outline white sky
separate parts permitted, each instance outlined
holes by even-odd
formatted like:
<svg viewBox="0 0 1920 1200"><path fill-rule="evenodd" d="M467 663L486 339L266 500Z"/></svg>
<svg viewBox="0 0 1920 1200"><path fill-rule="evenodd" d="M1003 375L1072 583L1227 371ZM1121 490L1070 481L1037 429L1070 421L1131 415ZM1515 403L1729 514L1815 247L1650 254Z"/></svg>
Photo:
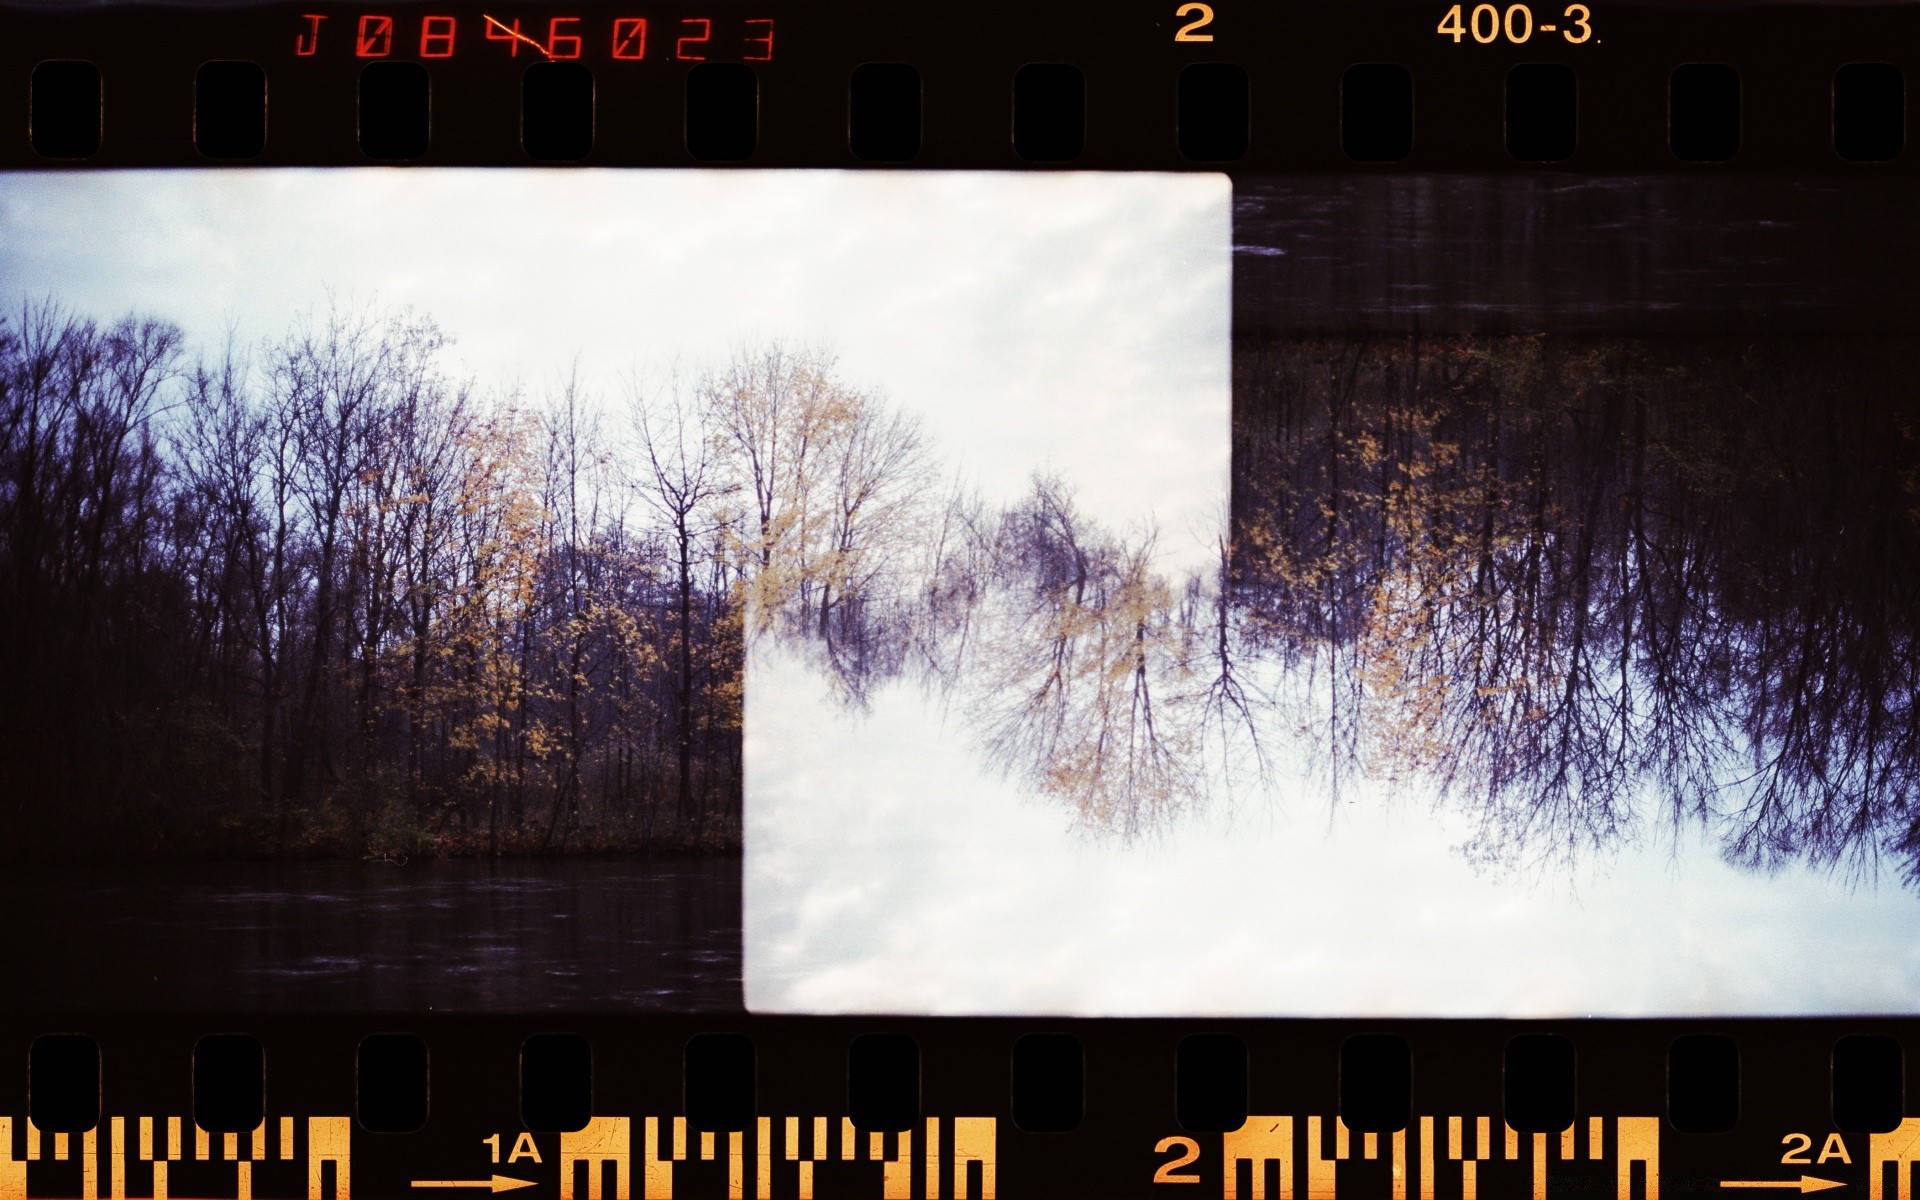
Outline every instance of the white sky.
<svg viewBox="0 0 1920 1200"><path fill-rule="evenodd" d="M417 307L455 335L454 355L484 383L552 387L578 356L583 379L613 397L635 367L716 362L742 341L778 337L836 349L845 378L923 414L935 444L991 496L1010 497L1043 465L1079 482L1082 504L1120 523L1157 522L1170 563L1204 557L1211 534L1199 519L1225 486L1230 184L1220 175L576 170L362 170L79 172L0 175L0 303L49 293L100 319L138 310L170 318L211 348L234 323L247 335L273 335L335 293Z"/></svg>

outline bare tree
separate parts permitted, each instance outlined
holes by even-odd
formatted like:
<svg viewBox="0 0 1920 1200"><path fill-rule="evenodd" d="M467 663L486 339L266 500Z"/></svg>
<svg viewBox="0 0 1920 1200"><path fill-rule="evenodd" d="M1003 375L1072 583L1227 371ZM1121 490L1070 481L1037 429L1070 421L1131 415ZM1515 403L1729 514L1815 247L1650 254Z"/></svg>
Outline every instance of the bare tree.
<svg viewBox="0 0 1920 1200"><path fill-rule="evenodd" d="M798 590L809 537L810 506L820 460L843 418L844 392L834 380L832 359L819 351L791 348L777 342L737 351L725 369L705 379L700 386L702 404L711 413L720 444L719 463L728 485L740 495L746 510L735 534L757 619L769 620Z"/></svg>
<svg viewBox="0 0 1920 1200"><path fill-rule="evenodd" d="M713 506L731 492L714 455L714 435L710 415L694 391L672 378L651 395L634 392L633 409L639 439L640 463L636 483L641 498L665 525L677 587L675 607L677 675L675 702L677 765L677 817L704 825L704 806L696 812L692 762L695 727L694 623L695 619L694 576L703 555L702 543L721 528Z"/></svg>

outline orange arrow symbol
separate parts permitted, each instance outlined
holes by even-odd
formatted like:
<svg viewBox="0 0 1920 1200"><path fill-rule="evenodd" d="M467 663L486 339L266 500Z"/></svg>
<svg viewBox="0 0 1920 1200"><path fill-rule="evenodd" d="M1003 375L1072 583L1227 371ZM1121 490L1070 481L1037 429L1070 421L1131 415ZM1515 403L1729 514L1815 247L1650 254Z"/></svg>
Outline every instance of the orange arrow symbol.
<svg viewBox="0 0 1920 1200"><path fill-rule="evenodd" d="M1721 1188L1787 1189L1804 1193L1828 1190L1845 1186L1844 1182L1805 1175L1796 1180L1730 1180L1720 1182Z"/></svg>
<svg viewBox="0 0 1920 1200"><path fill-rule="evenodd" d="M495 1174L488 1179L476 1180L414 1180L411 1186L415 1188L458 1188L485 1189L495 1193L533 1186L535 1181L521 1179Z"/></svg>

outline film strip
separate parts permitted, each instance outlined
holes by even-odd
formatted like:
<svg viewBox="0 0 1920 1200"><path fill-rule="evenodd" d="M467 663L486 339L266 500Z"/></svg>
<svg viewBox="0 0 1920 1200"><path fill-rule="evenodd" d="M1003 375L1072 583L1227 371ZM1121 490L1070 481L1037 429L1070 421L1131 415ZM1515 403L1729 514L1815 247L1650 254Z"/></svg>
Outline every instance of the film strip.
<svg viewBox="0 0 1920 1200"><path fill-rule="evenodd" d="M956 1200L1682 1197L1806 1191L1911 1200L1920 1144L1903 1058L1920 1040L1920 662L1913 568L1920 545L1920 271L1906 78L1920 17L1914 5L1374 4L634 5L327 3L0 6L0 559L0 947L14 968L0 1018L0 1200L324 1200L513 1191L532 1197Z"/></svg>
<svg viewBox="0 0 1920 1200"><path fill-rule="evenodd" d="M1406 170L1636 172L1700 169L1829 175L1861 168L1903 175L1907 96L1895 48L1912 39L1912 14L1900 5L1823 6L1815 19L1781 8L1634 6L1565 8L1473 6L1221 10L1124 4L1094 17L1073 7L974 9L966 20L937 20L879 5L849 5L787 18L736 12L623 14L609 8L513 17L460 5L385 11L261 6L100 12L31 5L10 11L6 72L31 84L11 102L37 104L41 133L6 145L9 168L76 159L103 166L199 165L205 160L341 166L375 161L489 165L576 161L595 165L982 168L1064 165L1087 169L1315 172L1391 162ZM19 131L32 124L16 106L8 120Z"/></svg>

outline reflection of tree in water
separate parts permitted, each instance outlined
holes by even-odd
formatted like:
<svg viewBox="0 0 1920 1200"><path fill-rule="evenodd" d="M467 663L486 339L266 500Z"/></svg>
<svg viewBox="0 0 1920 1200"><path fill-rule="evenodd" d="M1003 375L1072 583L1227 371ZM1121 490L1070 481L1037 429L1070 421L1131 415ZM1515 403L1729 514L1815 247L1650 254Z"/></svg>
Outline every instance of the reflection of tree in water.
<svg viewBox="0 0 1920 1200"><path fill-rule="evenodd" d="M828 626L796 621L796 599L760 607L761 627L781 631L788 642L807 645L850 703L865 704L875 683L909 674L938 691L996 764L1069 808L1087 825L1134 835L1202 799L1206 781L1190 689L1195 632L1190 599L1152 569L1153 538L1120 538L1085 518L1060 480L1040 476L1021 500L996 511L961 489L941 501L921 497L921 511L898 526L915 537L865 549L887 563L880 576L913 580L904 596L869 587L847 592L843 615Z"/></svg>
<svg viewBox="0 0 1920 1200"><path fill-rule="evenodd" d="M1004 607L979 647L969 682L988 750L998 762L1015 763L1044 791L1069 803L1085 820L1132 834L1190 804L1204 783L1186 690L1193 633L1168 582L1151 569L1152 538L1118 539L1082 520L1057 479L1041 478L1027 497L1001 515L992 560Z"/></svg>
<svg viewBox="0 0 1920 1200"><path fill-rule="evenodd" d="M1602 846L1628 834L1654 808L1673 821L1701 821L1737 861L1766 868L1794 858L1863 868L1890 851L1913 877L1920 850L1915 814L1915 693L1916 405L1894 347L1615 342L1512 338L1358 344L1272 343L1241 354L1237 394L1234 592L1259 650L1322 687L1320 747L1333 763L1390 780L1424 778L1481 818L1474 852L1498 860Z"/></svg>
<svg viewBox="0 0 1920 1200"><path fill-rule="evenodd" d="M860 537L835 539L831 505L792 518L819 538L813 566L783 571L777 554L762 577L803 581L788 595L764 594L766 621L816 647L850 699L863 704L875 681L909 675L936 689L994 762L1095 827L1135 836L1282 763L1315 773L1337 801L1360 789L1433 795L1478 820L1468 854L1487 863L1563 860L1611 847L1659 822L1706 830L1736 862L1767 869L1797 859L1864 872L1887 853L1920 877L1915 551L1920 549L1920 412L1896 345L1510 338L1271 340L1238 351L1231 551L1224 576L1171 579L1153 568L1153 537L1102 529L1075 508L1067 482L1042 476L1021 499L997 509L964 491L934 495L931 452L912 440L912 487L877 488L894 502ZM831 620L820 619L823 566L844 559L864 565L841 575Z"/></svg>

